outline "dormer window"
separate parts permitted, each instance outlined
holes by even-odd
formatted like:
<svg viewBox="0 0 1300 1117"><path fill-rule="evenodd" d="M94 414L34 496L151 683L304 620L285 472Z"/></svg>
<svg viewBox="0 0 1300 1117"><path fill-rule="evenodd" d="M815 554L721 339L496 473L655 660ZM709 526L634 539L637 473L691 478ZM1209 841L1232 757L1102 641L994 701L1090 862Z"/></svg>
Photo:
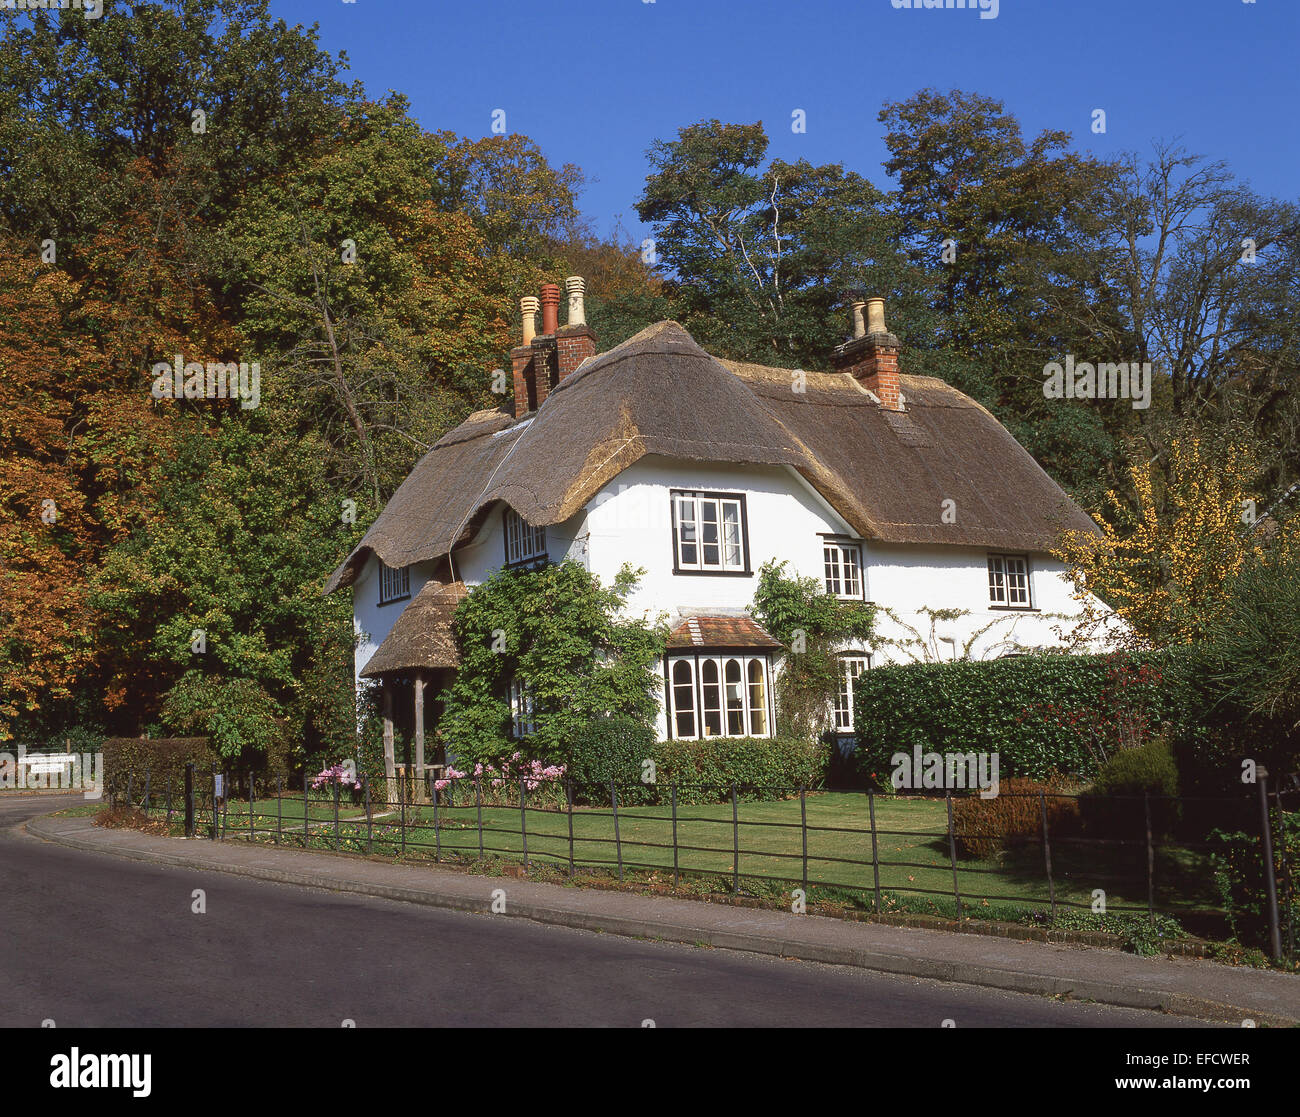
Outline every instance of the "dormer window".
<svg viewBox="0 0 1300 1117"><path fill-rule="evenodd" d="M405 599L410 596L408 567L394 568L387 566L382 560L378 560L379 564L379 597L378 604L383 605L396 601Z"/></svg>
<svg viewBox="0 0 1300 1117"><path fill-rule="evenodd" d="M513 565L547 557L546 531L544 526L535 527L529 524L517 513L512 509L505 509L505 540L506 564Z"/></svg>
<svg viewBox="0 0 1300 1117"><path fill-rule="evenodd" d="M739 494L705 493L674 490L671 494L673 515L675 573L707 573L749 575L745 497Z"/></svg>
<svg viewBox="0 0 1300 1117"><path fill-rule="evenodd" d="M838 598L862 600L863 596L861 565L861 549L858 544L842 543L827 540L823 543L825 586L827 593Z"/></svg>

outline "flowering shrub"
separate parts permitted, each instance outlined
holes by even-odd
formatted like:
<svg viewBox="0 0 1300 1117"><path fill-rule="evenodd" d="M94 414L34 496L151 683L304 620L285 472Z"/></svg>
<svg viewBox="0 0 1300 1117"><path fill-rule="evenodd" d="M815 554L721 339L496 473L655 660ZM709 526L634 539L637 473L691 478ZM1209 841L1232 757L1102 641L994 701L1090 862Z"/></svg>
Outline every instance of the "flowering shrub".
<svg viewBox="0 0 1300 1117"><path fill-rule="evenodd" d="M361 790L362 784L353 769L340 763L324 769L310 780L311 788L317 790L334 786L338 786L342 790Z"/></svg>
<svg viewBox="0 0 1300 1117"><path fill-rule="evenodd" d="M476 783L484 804L493 806L518 805L521 785L530 806L561 806L567 802L563 781L567 771L564 765L547 764L537 759L526 759L517 751L496 766L490 763L476 763L470 771L461 771L449 766L444 777L434 781L434 788L440 792L449 790L455 801L463 801L464 797L473 798Z"/></svg>

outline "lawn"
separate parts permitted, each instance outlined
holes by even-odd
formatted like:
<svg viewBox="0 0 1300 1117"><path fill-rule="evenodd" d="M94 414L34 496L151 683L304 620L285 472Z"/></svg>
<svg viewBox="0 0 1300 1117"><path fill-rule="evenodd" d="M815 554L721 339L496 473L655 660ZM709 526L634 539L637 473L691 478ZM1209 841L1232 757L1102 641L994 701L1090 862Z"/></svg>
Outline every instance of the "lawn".
<svg viewBox="0 0 1300 1117"><path fill-rule="evenodd" d="M734 827L731 804L678 807L677 864L683 876L730 879L737 870L742 887L769 892L799 887L805 879L800 804L797 798L772 802L740 802ZM883 894L947 897L950 909L954 880L943 799L879 797L875 799L880 888ZM807 878L811 898L849 898L858 906L871 907L876 887L868 799L861 793L827 792L807 795ZM467 806L439 806L436 830L432 806L407 806L405 843L401 843L400 810L375 814L368 832L363 808L340 804L340 834L344 848L419 857L478 859L480 846L477 810L471 801ZM621 855L623 870L672 872L674 863L672 810L666 806L619 807L617 838L612 810L580 807L573 810L573 858L577 866L615 871ZM1098 847L1057 842L1052 845L1053 882L1057 904L1088 908L1094 889L1106 889L1108 911L1147 910L1146 852L1142 846ZM969 915L993 907L1001 913L1047 909L1049 894L1041 843L1031 842L992 861L958 858L956 880ZM527 858L567 869L570 854L567 812L529 807L525 822L518 807L482 807L482 848L485 856L523 861L526 825ZM1156 909L1174 913L1218 907L1202 857L1173 845L1156 850ZM334 804L312 801L307 811L313 844L333 844ZM284 840L301 842L303 799L286 797L279 802ZM277 799L255 801L253 821L260 836L277 833ZM233 801L228 804L227 831L232 838L248 830L248 804Z"/></svg>

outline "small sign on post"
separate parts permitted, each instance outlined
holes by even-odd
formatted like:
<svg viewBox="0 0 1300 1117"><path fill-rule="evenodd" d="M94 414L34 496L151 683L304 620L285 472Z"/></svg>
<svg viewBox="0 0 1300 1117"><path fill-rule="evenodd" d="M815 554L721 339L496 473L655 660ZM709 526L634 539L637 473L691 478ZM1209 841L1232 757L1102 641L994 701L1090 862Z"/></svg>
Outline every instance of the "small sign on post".
<svg viewBox="0 0 1300 1117"><path fill-rule="evenodd" d="M219 799L224 799L224 776L217 773L214 777L214 798Z"/></svg>

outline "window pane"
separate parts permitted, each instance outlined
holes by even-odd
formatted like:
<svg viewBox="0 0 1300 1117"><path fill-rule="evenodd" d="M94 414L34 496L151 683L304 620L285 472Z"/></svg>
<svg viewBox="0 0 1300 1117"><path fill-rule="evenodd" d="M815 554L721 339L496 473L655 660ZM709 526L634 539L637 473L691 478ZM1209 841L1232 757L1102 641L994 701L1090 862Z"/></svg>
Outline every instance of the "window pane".
<svg viewBox="0 0 1300 1117"><path fill-rule="evenodd" d="M752 735L763 736L767 734L767 728L764 666L761 660L753 659L748 662L750 730Z"/></svg>
<svg viewBox="0 0 1300 1117"><path fill-rule="evenodd" d="M722 564L719 546L718 505L714 500L700 500L700 508L702 555L702 566L717 568Z"/></svg>
<svg viewBox="0 0 1300 1117"><path fill-rule="evenodd" d="M695 567L699 565L698 540L694 500L680 499L676 501L678 525L679 555L679 564L684 567Z"/></svg>
<svg viewBox="0 0 1300 1117"><path fill-rule="evenodd" d="M1029 605L1027 568L1026 560L1021 558L1007 557L1007 571L1008 599L1010 604Z"/></svg>
<svg viewBox="0 0 1300 1117"><path fill-rule="evenodd" d="M990 556L988 560L990 599L992 603L1006 603L1005 578L1005 570L1000 556Z"/></svg>
<svg viewBox="0 0 1300 1117"><path fill-rule="evenodd" d="M723 525L724 567L731 569L743 569L740 505L738 501L723 501L722 505Z"/></svg>
<svg viewBox="0 0 1300 1117"><path fill-rule="evenodd" d="M840 592L839 569L837 559L838 548L826 544L824 548L824 568L826 592L837 596Z"/></svg>
<svg viewBox="0 0 1300 1117"><path fill-rule="evenodd" d="M707 737L722 735L721 690L718 665L715 660L706 660L700 665L701 685L703 694L702 711L702 735Z"/></svg>
<svg viewBox="0 0 1300 1117"><path fill-rule="evenodd" d="M695 694L692 668L689 660L676 660L672 667L673 695L676 737L696 737L695 720Z"/></svg>
<svg viewBox="0 0 1300 1117"><path fill-rule="evenodd" d="M857 597L861 595L861 588L858 558L858 551L856 547L841 548L844 561L844 592L846 596Z"/></svg>
<svg viewBox="0 0 1300 1117"><path fill-rule="evenodd" d="M740 661L735 659L726 660L724 671L727 709L728 735L744 736L745 732L744 700L742 693L742 673Z"/></svg>

